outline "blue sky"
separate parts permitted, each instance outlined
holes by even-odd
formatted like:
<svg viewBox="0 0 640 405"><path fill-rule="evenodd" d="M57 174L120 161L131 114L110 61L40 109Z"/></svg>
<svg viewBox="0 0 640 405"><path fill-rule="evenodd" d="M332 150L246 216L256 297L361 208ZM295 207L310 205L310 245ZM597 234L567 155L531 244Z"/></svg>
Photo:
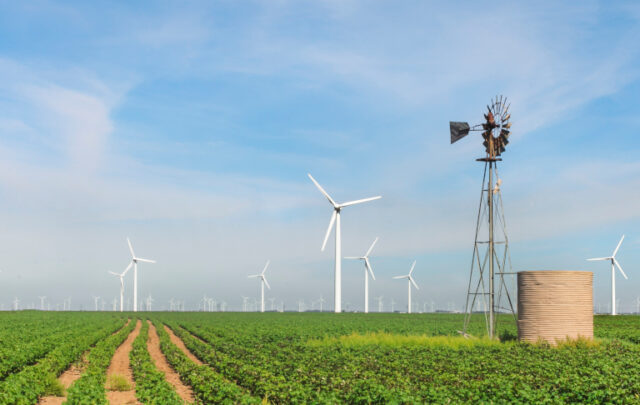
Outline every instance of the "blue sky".
<svg viewBox="0 0 640 405"><path fill-rule="evenodd" d="M156 258L159 264L140 268L140 295L152 293L161 307L173 296L194 306L203 293L238 307L241 295L257 295L257 284L245 278L271 259L269 294L291 307L298 299L332 295L332 250L319 251L331 209L305 175L310 171L338 201L381 194L384 199L344 211L343 250L347 256L365 250L375 236L381 237L372 260L378 279L371 286L372 295L405 302L406 286L390 277L404 273L416 258L417 300L461 306L465 296L482 168L475 160L483 151L477 136L449 145L448 120L480 121L484 107L495 94L506 94L512 102L513 135L500 170L514 269L581 269L595 271L595 301L605 306L610 297L607 265L584 262L585 257L608 255L624 232L628 236L618 257L631 279L618 281L618 296L623 310L631 310L640 291L639 261L640 134L640 7L633 2L462 3L323 1L109 3L1 2L0 7L0 222L0 302L7 307L15 295L27 304L46 294L54 304L71 295L75 305L89 306L93 294L111 301L118 292L118 281L106 273L127 266L126 235L142 255ZM362 307L361 265L344 262L344 301Z"/></svg>

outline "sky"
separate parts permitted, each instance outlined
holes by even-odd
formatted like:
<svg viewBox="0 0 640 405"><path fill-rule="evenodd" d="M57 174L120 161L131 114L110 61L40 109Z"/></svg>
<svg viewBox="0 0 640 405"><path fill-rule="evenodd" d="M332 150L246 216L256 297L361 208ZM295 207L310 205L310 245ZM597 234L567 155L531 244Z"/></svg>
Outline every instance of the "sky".
<svg viewBox="0 0 640 405"><path fill-rule="evenodd" d="M640 289L640 8L637 2L561 2L283 1L150 2L0 2L0 305L7 310L17 296L21 307L38 306L41 295L54 307L71 296L73 309L89 309L98 295L110 309L120 284L108 271L121 272L130 259L125 238L130 237L137 254L158 262L139 266L139 296L153 295L155 309L167 308L170 297L186 301L186 309L196 307L204 294L239 310L243 296L258 298L259 282L246 276L259 272L269 259L267 296L291 309L324 296L331 308L333 293L333 247L320 251L332 208L307 177L310 172L338 202L380 195L380 200L344 209L342 217L343 255L362 255L376 236L380 238L370 259L377 279L370 284L371 307L378 309L374 297L382 296L385 309L406 307L406 281L391 278L405 273L416 259L414 301L460 309L465 301L483 166L474 160L484 155L477 133L450 145L448 121L479 122L492 97L503 94L512 102L512 137L498 169L514 271L549 269L594 271L594 301L604 311L610 301L610 269L605 262L586 262L585 258L610 255L623 233L627 236L617 257L630 279L616 278L621 311L635 311ZM354 310L363 309L363 264L343 261L343 305ZM132 276L127 274L125 296L132 296Z"/></svg>

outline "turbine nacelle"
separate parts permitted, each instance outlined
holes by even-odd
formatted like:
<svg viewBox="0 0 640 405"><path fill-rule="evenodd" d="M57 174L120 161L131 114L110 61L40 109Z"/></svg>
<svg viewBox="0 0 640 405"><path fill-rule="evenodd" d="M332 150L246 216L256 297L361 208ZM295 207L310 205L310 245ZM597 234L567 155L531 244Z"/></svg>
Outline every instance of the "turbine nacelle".
<svg viewBox="0 0 640 405"><path fill-rule="evenodd" d="M330 234L336 221L337 216L340 212L342 208L349 206L371 201L376 200L382 198L381 196L377 196L358 200L349 201L341 204L336 202L308 172L308 176L316 186L319 190L328 200L334 209L330 221L322 246L321 251L324 251Z"/></svg>
<svg viewBox="0 0 640 405"><path fill-rule="evenodd" d="M409 274L401 276L396 276L392 278L397 279L408 279L411 284L413 284L414 287L419 290L419 287L412 276L412 273L415 267L416 263L415 259L411 267Z"/></svg>
<svg viewBox="0 0 640 405"><path fill-rule="evenodd" d="M618 268L618 269L625 279L629 279L625 273L619 263L616 259L615 257L625 237L625 235L623 235L613 253L610 257L606 257L592 258L586 260L589 261L611 261L613 267L614 266Z"/></svg>

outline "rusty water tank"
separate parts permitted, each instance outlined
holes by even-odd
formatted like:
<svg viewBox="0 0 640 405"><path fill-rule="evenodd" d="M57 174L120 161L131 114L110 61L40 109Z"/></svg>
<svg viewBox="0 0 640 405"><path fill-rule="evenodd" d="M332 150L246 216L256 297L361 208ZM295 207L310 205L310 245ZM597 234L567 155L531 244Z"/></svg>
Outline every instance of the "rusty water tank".
<svg viewBox="0 0 640 405"><path fill-rule="evenodd" d="M518 273L518 337L520 341L535 342L543 340L555 345L558 340L582 338L593 338L593 273L582 271L523 271Z"/></svg>

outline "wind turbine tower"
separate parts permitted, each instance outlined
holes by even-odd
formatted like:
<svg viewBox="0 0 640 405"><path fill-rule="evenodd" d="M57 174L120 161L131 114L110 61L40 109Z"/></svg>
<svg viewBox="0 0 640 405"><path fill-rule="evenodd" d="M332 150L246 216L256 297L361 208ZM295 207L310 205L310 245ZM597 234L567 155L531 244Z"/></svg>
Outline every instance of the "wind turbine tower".
<svg viewBox="0 0 640 405"><path fill-rule="evenodd" d="M264 312L265 311L265 307L264 290L265 284L270 290L270 286L267 281L265 275L265 273L269 265L270 261L268 259L262 272L258 274L247 276L250 278L255 278L259 277L261 280L261 308L260 312Z"/></svg>
<svg viewBox="0 0 640 405"><path fill-rule="evenodd" d="M378 238L376 238L373 242L368 250L363 257L344 257L347 259L363 260L365 267L364 275L365 285L365 298L364 296L365 301L364 312L367 313L369 312L369 274L374 281L375 277L371 265L369 261L369 255L377 242Z"/></svg>
<svg viewBox="0 0 640 405"><path fill-rule="evenodd" d="M407 275L401 276L396 276L392 278L397 279L401 279L406 278L408 281L408 307L407 313L411 314L411 308L412 304L411 299L411 289L412 283L416 289L420 289L419 288L412 276L412 273L415 267L416 263L415 259L414 261L409 272Z"/></svg>
<svg viewBox="0 0 640 405"><path fill-rule="evenodd" d="M127 238L127 242L129 247L132 259L127 270L133 265L134 271L134 287L133 308L133 312L137 312L138 303L137 294L137 268L138 262L157 263L153 260L140 258L136 257L129 238Z"/></svg>
<svg viewBox="0 0 640 405"><path fill-rule="evenodd" d="M341 210L345 207L362 203L379 199L382 197L380 196L351 201L339 204L334 201L331 197L309 173L308 176L320 191L328 200L333 207L333 211L327 231L322 246L321 251L324 251L330 234L334 225L336 226L335 239L335 262L334 295L334 312L338 313L342 312L341 291L341 222L340 218Z"/></svg>
<svg viewBox="0 0 640 405"><path fill-rule="evenodd" d="M613 253L610 257L605 257L586 259L589 261L611 261L611 286L612 290L611 295L611 315L616 315L616 295L615 272L616 266L626 280L628 279L627 275L626 275L618 262L615 257L623 241L625 236L623 235Z"/></svg>
<svg viewBox="0 0 640 405"><path fill-rule="evenodd" d="M44 305L44 301L46 298L46 296L39 296L40 302L40 309L43 310L45 309Z"/></svg>

